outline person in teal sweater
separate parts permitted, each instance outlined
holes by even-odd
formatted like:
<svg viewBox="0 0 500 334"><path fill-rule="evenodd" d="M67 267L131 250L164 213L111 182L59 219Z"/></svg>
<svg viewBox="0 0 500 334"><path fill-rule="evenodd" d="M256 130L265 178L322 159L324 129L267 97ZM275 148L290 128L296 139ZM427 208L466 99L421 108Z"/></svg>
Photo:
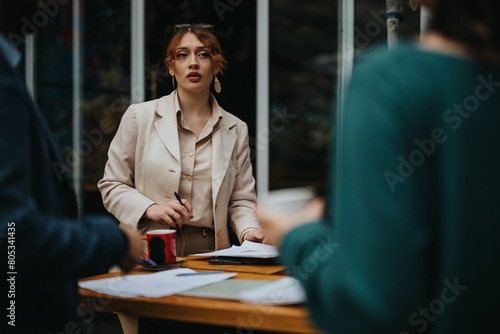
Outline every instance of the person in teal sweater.
<svg viewBox="0 0 500 334"><path fill-rule="evenodd" d="M338 158L334 186L328 205L333 208L332 217L305 224L321 212L321 205L316 202L300 213L286 216L260 211L267 243L279 244L283 261L304 286L311 318L318 327L332 333L500 333L500 323L496 320L500 307L500 93L500 22L496 17L500 11L500 1L436 0L422 2L434 11L433 30L421 37L421 43L407 42L391 52L378 49L359 60L355 68L342 115Z"/></svg>

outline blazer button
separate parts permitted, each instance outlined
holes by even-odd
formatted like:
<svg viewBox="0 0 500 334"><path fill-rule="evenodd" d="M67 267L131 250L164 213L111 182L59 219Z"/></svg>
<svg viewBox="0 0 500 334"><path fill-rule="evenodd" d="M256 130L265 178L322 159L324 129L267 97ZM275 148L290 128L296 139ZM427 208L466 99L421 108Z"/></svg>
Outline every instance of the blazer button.
<svg viewBox="0 0 500 334"><path fill-rule="evenodd" d="M191 181L192 180L192 176L190 175L188 175L187 178L188 181Z"/></svg>

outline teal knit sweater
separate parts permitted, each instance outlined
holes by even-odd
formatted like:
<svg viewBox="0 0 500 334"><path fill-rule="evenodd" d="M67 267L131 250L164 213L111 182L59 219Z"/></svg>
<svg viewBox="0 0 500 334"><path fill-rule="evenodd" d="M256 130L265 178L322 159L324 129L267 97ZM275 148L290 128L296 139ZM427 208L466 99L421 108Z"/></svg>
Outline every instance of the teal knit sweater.
<svg viewBox="0 0 500 334"><path fill-rule="evenodd" d="M335 211L331 219L299 227L286 235L281 246L282 258L306 288L308 298L307 305L313 321L321 328L333 333L500 333L500 324L495 320L500 309L500 68L458 56L427 52L408 42L392 52L377 50L360 60L355 69L345 102L340 130L339 159L335 169L335 194L329 203Z"/></svg>

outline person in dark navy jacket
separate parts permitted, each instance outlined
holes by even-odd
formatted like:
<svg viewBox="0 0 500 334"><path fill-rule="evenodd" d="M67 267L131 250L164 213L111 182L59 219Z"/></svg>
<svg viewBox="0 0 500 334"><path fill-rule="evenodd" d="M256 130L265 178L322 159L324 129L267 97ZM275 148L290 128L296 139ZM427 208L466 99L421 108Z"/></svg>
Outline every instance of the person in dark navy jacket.
<svg viewBox="0 0 500 334"><path fill-rule="evenodd" d="M110 266L117 263L127 270L137 263L141 255L141 241L138 233L131 230L121 230L117 221L110 217L98 217L78 218L75 195L65 177L57 174L52 165L61 162L51 137L47 124L35 106L16 70L21 55L11 43L19 36L22 29L22 18L33 18L37 1L0 1L0 250L1 271L0 280L1 308L0 333L81 333L85 331L82 319L78 313L78 278L107 271Z"/></svg>

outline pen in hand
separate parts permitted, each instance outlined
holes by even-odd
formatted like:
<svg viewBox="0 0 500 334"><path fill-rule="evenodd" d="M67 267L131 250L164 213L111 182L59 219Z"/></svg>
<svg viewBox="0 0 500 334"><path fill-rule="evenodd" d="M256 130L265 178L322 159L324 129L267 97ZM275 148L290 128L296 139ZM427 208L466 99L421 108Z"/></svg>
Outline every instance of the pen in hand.
<svg viewBox="0 0 500 334"><path fill-rule="evenodd" d="M174 194L176 198L179 202L186 210L190 215L191 213L186 206L182 201L178 193L174 191Z"/></svg>

